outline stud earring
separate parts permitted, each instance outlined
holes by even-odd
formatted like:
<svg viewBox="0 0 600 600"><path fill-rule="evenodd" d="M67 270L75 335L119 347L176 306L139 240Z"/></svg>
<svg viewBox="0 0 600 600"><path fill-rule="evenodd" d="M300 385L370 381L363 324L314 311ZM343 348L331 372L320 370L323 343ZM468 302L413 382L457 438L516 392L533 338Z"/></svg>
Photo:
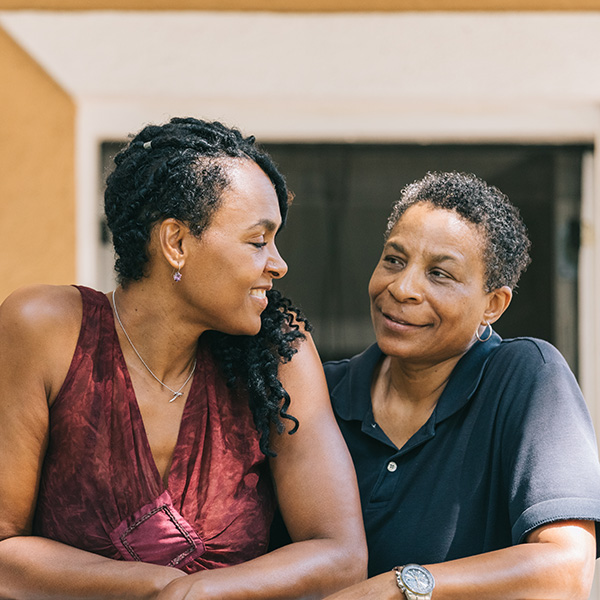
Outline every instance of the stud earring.
<svg viewBox="0 0 600 600"><path fill-rule="evenodd" d="M178 262L178 264L177 271L173 273L173 279L175 282L179 282L182 278L182 274L180 270L180 266Z"/></svg>

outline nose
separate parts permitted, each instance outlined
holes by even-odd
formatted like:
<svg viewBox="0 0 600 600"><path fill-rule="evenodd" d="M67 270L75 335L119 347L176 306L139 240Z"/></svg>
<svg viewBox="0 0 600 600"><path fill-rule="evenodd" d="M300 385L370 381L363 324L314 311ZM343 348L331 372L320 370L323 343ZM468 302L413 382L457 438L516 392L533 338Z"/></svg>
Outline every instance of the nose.
<svg viewBox="0 0 600 600"><path fill-rule="evenodd" d="M274 245L270 256L267 262L266 269L268 271L272 278L277 279L281 278L287 273L288 269L287 263L283 259L280 254L276 246Z"/></svg>
<svg viewBox="0 0 600 600"><path fill-rule="evenodd" d="M417 269L408 266L401 271L397 273L393 280L388 285L387 289L391 296L398 302L409 302L418 303L423 300L423 288L420 276Z"/></svg>

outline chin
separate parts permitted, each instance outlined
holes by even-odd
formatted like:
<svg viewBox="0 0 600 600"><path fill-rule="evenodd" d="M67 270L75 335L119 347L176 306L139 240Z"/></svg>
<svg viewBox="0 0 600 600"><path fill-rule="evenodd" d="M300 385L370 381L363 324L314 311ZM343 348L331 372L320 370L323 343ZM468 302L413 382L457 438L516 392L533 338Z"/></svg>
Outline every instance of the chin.
<svg viewBox="0 0 600 600"><path fill-rule="evenodd" d="M259 317L257 321L253 320L255 319L250 320L242 326L236 328L232 328L232 331L227 331L232 335L249 336L253 336L257 335L260 331L262 326L262 322Z"/></svg>
<svg viewBox="0 0 600 600"><path fill-rule="evenodd" d="M380 349L385 355L403 358L410 358L415 352L414 344L413 346L404 343L393 336L387 335L376 334L376 341Z"/></svg>
<svg viewBox="0 0 600 600"><path fill-rule="evenodd" d="M257 335L260 331L262 326L262 323L255 328L246 333L245 335L253 336Z"/></svg>
<svg viewBox="0 0 600 600"><path fill-rule="evenodd" d="M262 325L262 321L261 316L263 311L258 309L254 306L249 307L247 306L238 307L237 310L232 308L226 314L222 311L213 317L213 323L217 326L214 328L229 335L242 336L252 336L256 335L260 332Z"/></svg>

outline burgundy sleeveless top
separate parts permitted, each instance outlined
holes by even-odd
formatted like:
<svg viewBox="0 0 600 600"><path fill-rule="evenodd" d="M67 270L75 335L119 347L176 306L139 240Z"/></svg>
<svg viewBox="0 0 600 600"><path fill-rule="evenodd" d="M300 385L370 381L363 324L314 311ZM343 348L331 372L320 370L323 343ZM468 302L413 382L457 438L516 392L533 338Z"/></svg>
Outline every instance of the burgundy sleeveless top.
<svg viewBox="0 0 600 600"><path fill-rule="evenodd" d="M267 463L259 448L258 437L246 397L235 393L226 386L206 344L199 343L196 369L186 403L166 488L154 462L134 392L119 344L111 307L105 294L80 286L83 303L83 318L76 350L65 381L50 411L50 440L43 468L34 524L35 534L114 559L137 560L176 567L188 572L237 564L261 555L266 551L274 503Z"/></svg>

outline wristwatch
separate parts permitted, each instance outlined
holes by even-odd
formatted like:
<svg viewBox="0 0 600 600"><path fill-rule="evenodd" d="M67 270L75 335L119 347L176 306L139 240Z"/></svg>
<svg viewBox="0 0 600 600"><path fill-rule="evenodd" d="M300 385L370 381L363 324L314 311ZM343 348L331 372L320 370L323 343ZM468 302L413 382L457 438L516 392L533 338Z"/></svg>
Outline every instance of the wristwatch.
<svg viewBox="0 0 600 600"><path fill-rule="evenodd" d="M433 575L423 566L416 564L409 564L399 567L393 568L396 578L397 584L407 600L431 600L432 592L435 585L435 581Z"/></svg>

